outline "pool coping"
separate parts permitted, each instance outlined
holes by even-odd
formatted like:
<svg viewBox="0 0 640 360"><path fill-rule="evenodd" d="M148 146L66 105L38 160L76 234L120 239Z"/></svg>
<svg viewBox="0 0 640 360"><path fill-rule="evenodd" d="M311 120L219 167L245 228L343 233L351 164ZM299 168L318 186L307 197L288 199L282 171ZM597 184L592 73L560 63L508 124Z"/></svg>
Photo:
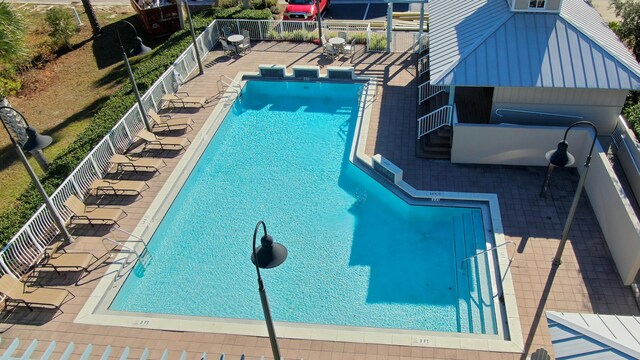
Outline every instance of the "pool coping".
<svg viewBox="0 0 640 360"><path fill-rule="evenodd" d="M275 322L278 336L284 338L430 347L510 352L522 352L524 347L510 270L506 272L502 287L505 300L508 328L511 334L511 340L504 340L500 335L491 335L437 332L429 331L339 326L281 322ZM268 336L263 320L230 319L159 314L118 312L106 309L131 270L131 253L120 252L87 300L75 319L75 323L180 331L212 332L256 336ZM235 101L237 92L228 87L215 108L191 143L164 185L140 221L126 245L143 246L134 237L149 239L158 226ZM402 180L396 185L410 196L420 199L449 199L486 202L489 206L494 232L495 245L504 243L498 202L496 194L485 194L438 192L416 190ZM366 143L373 96L368 91L362 96L356 128L350 156L353 163L362 168L362 163L374 170L374 158L365 154L359 142ZM244 77L256 77L255 72L239 72L234 79L234 83L245 85ZM498 252L498 260L501 270L509 262L503 246ZM358 81L370 81L374 79L359 76ZM124 263L126 275L119 275ZM386 165L393 165L384 159ZM496 321L499 327L502 321Z"/></svg>

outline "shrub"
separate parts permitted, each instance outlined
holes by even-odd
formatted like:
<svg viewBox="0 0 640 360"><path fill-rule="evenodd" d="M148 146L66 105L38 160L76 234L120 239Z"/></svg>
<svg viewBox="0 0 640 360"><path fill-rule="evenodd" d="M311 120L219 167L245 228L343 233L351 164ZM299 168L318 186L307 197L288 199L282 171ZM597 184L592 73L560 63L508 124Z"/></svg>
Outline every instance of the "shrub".
<svg viewBox="0 0 640 360"><path fill-rule="evenodd" d="M239 19L262 20L268 20L272 19L272 15L270 10L268 9L255 10L251 9L246 9L232 15L231 18L234 19Z"/></svg>
<svg viewBox="0 0 640 360"><path fill-rule="evenodd" d="M355 39L356 43L359 44L366 44L367 40L367 34L364 32L359 32L355 33L350 33L350 39Z"/></svg>
<svg viewBox="0 0 640 360"><path fill-rule="evenodd" d="M243 10L238 6L233 6L235 7L220 9L214 9L213 14L215 18L225 19L229 19L230 18L235 14Z"/></svg>
<svg viewBox="0 0 640 360"><path fill-rule="evenodd" d="M281 8L280 7L276 5L277 6L272 6L269 8L271 12L271 13L275 15L280 14L281 10Z"/></svg>
<svg viewBox="0 0 640 360"><path fill-rule="evenodd" d="M387 39L386 35L384 35L373 33L371 36L370 40L369 47L370 50L374 50L381 51L386 49L387 43Z"/></svg>
<svg viewBox="0 0 640 360"><path fill-rule="evenodd" d="M219 0L218 2L218 6L223 9L226 9L236 7L239 5L239 1L237 0Z"/></svg>
<svg viewBox="0 0 640 360"><path fill-rule="evenodd" d="M9 68L4 71L0 72L0 99L8 95L13 95L17 93L20 89L22 85L22 81L15 73L12 69Z"/></svg>
<svg viewBox="0 0 640 360"><path fill-rule="evenodd" d="M263 7L263 0L251 0L250 3L251 8L254 9L262 9Z"/></svg>
<svg viewBox="0 0 640 360"><path fill-rule="evenodd" d="M276 0L267 0L267 7L270 8L271 8L278 5L278 1Z"/></svg>
<svg viewBox="0 0 640 360"><path fill-rule="evenodd" d="M71 43L70 43L72 36L80 30L72 14L65 8L54 7L47 10L45 19L50 29L49 34L52 47L55 51L65 46L71 49Z"/></svg>
<svg viewBox="0 0 640 360"><path fill-rule="evenodd" d="M97 111L93 117L90 125L81 133L77 137L73 143L52 161L48 171L41 180L43 187L50 193L61 184L61 183L95 145L99 141L104 137L124 114L135 102L135 97L130 86L124 86L117 90ZM174 34L157 50L134 66L134 72L140 92L146 91L157 79L191 43L190 33L187 29ZM27 190L20 195L16 206L0 215L0 246L4 246L10 239L34 213L43 201L34 187L30 186ZM210 13L204 12L208 17L199 14L194 16L194 26L197 31L202 31L211 22Z"/></svg>
<svg viewBox="0 0 640 360"><path fill-rule="evenodd" d="M630 106L626 106L623 110L623 114L627 121L630 127L634 132L640 140L640 103L636 103Z"/></svg>

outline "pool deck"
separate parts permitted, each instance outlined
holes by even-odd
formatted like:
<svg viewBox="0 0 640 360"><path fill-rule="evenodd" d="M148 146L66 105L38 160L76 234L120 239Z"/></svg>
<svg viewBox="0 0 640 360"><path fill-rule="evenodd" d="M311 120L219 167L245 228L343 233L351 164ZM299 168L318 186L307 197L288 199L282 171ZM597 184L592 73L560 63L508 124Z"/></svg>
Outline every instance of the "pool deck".
<svg viewBox="0 0 640 360"><path fill-rule="evenodd" d="M538 167L459 165L446 161L415 158L415 134L417 93L415 79L415 54L364 53L351 63L345 58L331 62L321 55L318 47L308 43L262 42L256 44L248 55L226 58L218 49L205 58L205 75L192 77L182 88L192 95L215 99L203 109L189 114L195 121L194 130L181 135L193 139L216 105L217 81L223 74L233 78L240 71L256 71L259 64L354 66L358 75L377 76L381 85L373 107L366 154L381 154L404 170L404 179L415 188L436 191L495 193L499 199L505 238L518 244L516 256L511 266L525 345L528 355L540 347L553 351L544 310L625 315L640 315L640 311L628 287L623 286L587 198L583 195L560 268L551 265L578 179L576 170L554 172L548 199L540 199L538 195L545 169ZM177 359L183 350L187 350L189 359L199 359L203 351L212 359L225 352L227 359L239 359L242 353L249 359L270 358L271 352L268 338L264 337L75 324L74 319L115 257L109 257L101 242L102 235L124 240L125 234L105 228L78 227L71 232L79 238L70 247L71 251L90 251L99 257L89 274L78 280L77 272L54 276L43 272L36 277L45 285L67 288L76 296L62 306L63 313L37 310L33 312L20 308L2 314L0 350L6 349L13 337L22 339L18 354L25 350L31 339L38 339L40 343L31 358L38 358L52 339L58 343L53 358L59 358L69 342L75 342L74 358L78 358L88 344L93 344L96 359L108 344L113 348L112 357L119 357L126 345L130 348L130 358L140 357L144 348L149 348L151 359L158 359L165 348L170 350L170 359ZM521 359L521 354L499 353L414 346L383 345L279 338L281 354L288 359ZM129 215L119 223L123 229L132 232L180 159L181 154L161 154L168 164L158 175L148 180L150 188L143 192L143 198L110 202L123 208ZM250 239L252 229L247 229L247 244Z"/></svg>

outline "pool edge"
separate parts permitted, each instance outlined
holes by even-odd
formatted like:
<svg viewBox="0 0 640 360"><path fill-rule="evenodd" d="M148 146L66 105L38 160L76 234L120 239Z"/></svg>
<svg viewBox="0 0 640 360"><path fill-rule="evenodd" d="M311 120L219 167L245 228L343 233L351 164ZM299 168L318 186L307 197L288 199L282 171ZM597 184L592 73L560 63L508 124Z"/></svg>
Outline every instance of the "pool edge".
<svg viewBox="0 0 640 360"><path fill-rule="evenodd" d="M502 283L509 333L512 339L507 341L496 335L486 335L436 332L417 330L385 329L276 322L278 335L283 338L397 345L521 353L524 347L510 270ZM119 253L74 320L75 323L118 326L152 329L225 333L254 336L268 336L263 321L253 320L209 318L202 317L130 313L106 311L105 307L112 301L117 288L126 280L126 275L113 282L121 263L125 263L131 254ZM238 93L227 90L191 144L135 229L132 234L141 238L149 237L156 229L189 175L230 109ZM440 192L417 190L402 180L397 186L410 196L419 199L446 199L487 202L489 207L496 245L505 243L498 201L496 194L483 194ZM373 162L358 145L363 138L365 144L372 104L367 105L371 95L367 92L361 99L362 116L358 116L351 153L351 161L360 167L360 161L373 168ZM507 260L505 251L498 251L498 260L501 270ZM242 84L244 75L256 75L250 72L239 72L233 80ZM361 76L359 80L375 80ZM354 162L354 156L361 160Z"/></svg>

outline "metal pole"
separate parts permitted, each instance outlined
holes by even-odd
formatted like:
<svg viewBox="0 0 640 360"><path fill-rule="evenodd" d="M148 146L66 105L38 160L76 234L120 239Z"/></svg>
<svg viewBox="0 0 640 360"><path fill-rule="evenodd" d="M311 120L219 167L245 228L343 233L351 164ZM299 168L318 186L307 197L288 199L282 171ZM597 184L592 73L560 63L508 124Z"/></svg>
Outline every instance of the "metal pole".
<svg viewBox="0 0 640 360"><path fill-rule="evenodd" d="M256 235L261 224L265 235L267 235L266 225L263 221L259 221L255 227L253 239L253 256L255 260L255 265L257 273L259 288L259 292L264 315L269 337L273 355L275 360L280 360L281 358L274 327L270 312L270 310L265 288L260 273L256 249Z"/></svg>
<svg viewBox="0 0 640 360"><path fill-rule="evenodd" d="M268 332L273 355L275 359L279 360L281 358L278 345L274 327L270 312L269 305L265 289L261 277L258 281L259 285L259 290L263 311L267 327Z"/></svg>
<svg viewBox="0 0 640 360"><path fill-rule="evenodd" d="M325 45L322 42L322 28L321 15L320 0L315 0L316 5L317 9L317 14L316 19L318 24L319 38L319 43L321 47Z"/></svg>
<svg viewBox="0 0 640 360"><path fill-rule="evenodd" d="M200 75L204 74L204 70L200 55L199 49L197 45L197 41L190 11L188 0L185 0L185 4L187 11L188 19L190 27L193 44L199 69L199 73Z"/></svg>
<svg viewBox="0 0 640 360"><path fill-rule="evenodd" d="M145 113L145 109L142 102L137 86L134 75L129 62L128 57L125 50L121 40L121 38L118 30L116 26L116 32L117 36L122 52L123 59L125 63L129 77L131 81L139 108L139 111L142 117L144 124L148 131L152 131L152 128L147 117ZM136 32L137 37L137 32L133 26L133 25L123 20L121 20L131 26Z"/></svg>
<svg viewBox="0 0 640 360"><path fill-rule="evenodd" d="M580 177L568 216L565 224L560 242L555 256L553 262L554 265L560 265L562 262L561 258L565 247L580 198L586 179L587 174L589 169L593 151L598 135L598 131L596 127L593 123L586 121L579 121L567 127L563 140L564 141L566 140L569 130L575 126L580 125L586 125L591 127L594 131L594 137L587 157L584 166L584 170Z"/></svg>
<svg viewBox="0 0 640 360"><path fill-rule="evenodd" d="M25 167L31 179L41 196L44 202L56 225L65 239L70 243L74 242L73 238L68 232L60 216L54 206L51 202L46 192L42 186L37 176L27 160L26 156L5 125L3 120L2 122L18 154L21 161Z"/></svg>
<svg viewBox="0 0 640 360"><path fill-rule="evenodd" d="M152 128L147 117L145 113L145 109L142 102L137 86L132 69L131 68L128 58L125 51L123 47L121 47L122 51L123 58L128 72L129 77L132 83L137 102L138 102L139 110L146 128L148 131L152 131Z"/></svg>
<svg viewBox="0 0 640 360"><path fill-rule="evenodd" d="M564 228L560 242L555 256L552 264L559 265L562 263L561 259L569 234L572 224L577 208L584 185L587 174L590 166L587 162L584 167L584 170L580 178L566 222Z"/></svg>

